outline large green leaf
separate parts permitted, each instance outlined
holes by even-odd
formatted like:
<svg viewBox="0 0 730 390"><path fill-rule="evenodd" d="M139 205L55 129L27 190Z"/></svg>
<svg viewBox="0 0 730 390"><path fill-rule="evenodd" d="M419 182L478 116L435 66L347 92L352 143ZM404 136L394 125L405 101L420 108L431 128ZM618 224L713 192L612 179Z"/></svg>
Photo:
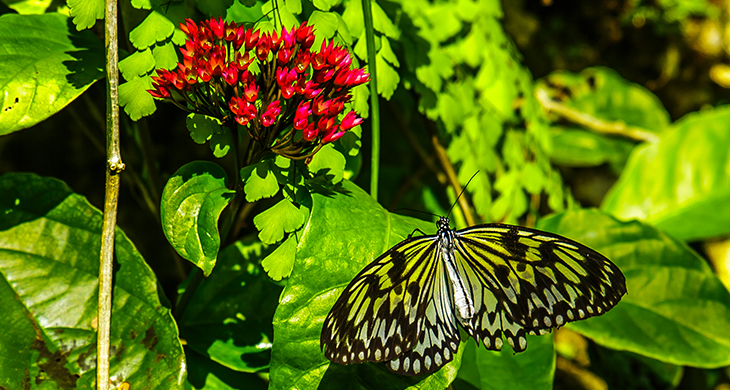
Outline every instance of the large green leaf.
<svg viewBox="0 0 730 390"><path fill-rule="evenodd" d="M196 291L181 321L180 329L181 335L187 342L187 347L215 362L232 370L253 373L269 366L271 342L273 338L272 319L282 287L273 283L260 266L261 259L272 250L259 242L249 240L244 242L239 241L221 251L216 270Z"/></svg>
<svg viewBox="0 0 730 390"><path fill-rule="evenodd" d="M613 137L609 137L582 129L554 126L549 130L552 138L552 147L550 151L550 157L554 164L577 167L586 167L599 166L606 163L610 164L616 173L621 171L635 145L634 141Z"/></svg>
<svg viewBox="0 0 730 390"><path fill-rule="evenodd" d="M0 16L0 98L0 136L32 126L59 111L81 94L94 82L103 76L104 53L103 47L90 31L74 32L67 16L50 13L41 15L25 15L7 14Z"/></svg>
<svg viewBox="0 0 730 390"><path fill-rule="evenodd" d="M220 247L220 239L218 229L218 219L223 210L233 198L235 191L227 188L227 176L224 170L218 165L210 162L196 161L187 164L180 168L168 181L163 191L161 209L161 218L164 233L170 243L180 255L203 270L205 277L209 275L215 265Z"/></svg>
<svg viewBox="0 0 730 390"><path fill-rule="evenodd" d="M644 220L681 239L691 240L730 234L730 172L727 167L730 163L730 106L688 115L675 123L669 131L665 133L659 143L644 146L635 149L618 181L605 197L601 209L623 220L636 219Z"/></svg>
<svg viewBox="0 0 730 390"><path fill-rule="evenodd" d="M28 174L8 174L0 178L0 305L5 321L0 334L0 388L13 389L32 388L87 389L94 388L95 377L98 279L101 238L102 215L81 196L73 193L63 182ZM125 381L133 388L160 389L179 389L185 381L186 367L176 325L168 309L161 304L156 278L134 246L122 231L117 229L115 245L116 272L114 276L113 307L111 330L111 379L115 388Z"/></svg>
<svg viewBox="0 0 730 390"><path fill-rule="evenodd" d="M421 221L388 213L365 192L347 180L343 180L340 192L328 195L314 193L311 217L300 234L294 268L283 293L274 318L274 339L270 372L272 389L307 388L338 389L347 388L370 389L397 389L412 386L424 389L444 389L454 380L460 359L460 355L451 363L435 374L425 377L406 377L391 373L381 364L360 364L345 366L329 363L320 350L319 340L324 318L348 282L367 264L386 250L403 239L417 227L426 232L433 231L436 226Z"/></svg>
<svg viewBox="0 0 730 390"><path fill-rule="evenodd" d="M560 70L554 72L537 82L535 88L546 92L550 98L572 108L601 120L612 122L619 121L654 132L662 132L670 122L669 114L662 104L658 97L642 86L625 80L614 70L602 67L585 68L578 74Z"/></svg>
<svg viewBox="0 0 730 390"><path fill-rule="evenodd" d="M626 277L628 293L616 307L602 316L569 324L570 329L581 333L610 348L629 351L668 363L709 368L730 365L730 294L705 262L685 244L654 228L636 221L623 223L594 209L560 214L540 221L539 228L570 237L599 251L618 265Z"/></svg>
<svg viewBox="0 0 730 390"><path fill-rule="evenodd" d="M518 388L539 390L540 389L552 389L553 380L555 369L555 351L551 336L528 336L528 350L523 353L515 354L509 346L500 351L491 351L479 346L471 338L466 344L461 367L459 371L458 378L480 389L513 389Z"/></svg>

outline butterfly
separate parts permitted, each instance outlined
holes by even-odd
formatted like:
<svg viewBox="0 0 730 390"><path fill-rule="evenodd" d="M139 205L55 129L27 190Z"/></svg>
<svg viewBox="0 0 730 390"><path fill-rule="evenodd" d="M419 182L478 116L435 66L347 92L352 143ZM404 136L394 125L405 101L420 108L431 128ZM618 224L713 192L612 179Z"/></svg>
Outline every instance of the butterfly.
<svg viewBox="0 0 730 390"><path fill-rule="evenodd" d="M437 234L409 238L395 245L363 269L346 287L325 319L320 339L320 346L328 360L341 364L369 362L385 362L388 370L410 376L435 372L452 360L460 344L458 324L473 338L490 350L502 350L503 336L516 353L526 350L527 334L543 335L570 322L600 315L614 307L626 292L625 278L618 267L597 251L565 237L533 229L496 223L475 226L460 230L450 229L448 218L442 217L437 222Z"/></svg>

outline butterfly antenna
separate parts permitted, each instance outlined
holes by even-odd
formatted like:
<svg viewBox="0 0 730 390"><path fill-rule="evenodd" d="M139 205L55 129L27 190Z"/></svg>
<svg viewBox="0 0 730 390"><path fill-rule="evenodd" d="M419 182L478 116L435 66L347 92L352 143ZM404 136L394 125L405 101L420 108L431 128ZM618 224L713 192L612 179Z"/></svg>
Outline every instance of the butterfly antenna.
<svg viewBox="0 0 730 390"><path fill-rule="evenodd" d="M432 213L420 210L408 208L400 208L393 210L393 212L402 211L408 211L425 214L427 215L434 216L438 218L440 216L439 215Z"/></svg>
<svg viewBox="0 0 730 390"><path fill-rule="evenodd" d="M450 217L451 212L458 202L460 198L464 193L466 189L470 183L476 176L479 172L480 171L476 171L469 180L464 187L461 192L457 197L455 201L450 208L446 218Z"/></svg>

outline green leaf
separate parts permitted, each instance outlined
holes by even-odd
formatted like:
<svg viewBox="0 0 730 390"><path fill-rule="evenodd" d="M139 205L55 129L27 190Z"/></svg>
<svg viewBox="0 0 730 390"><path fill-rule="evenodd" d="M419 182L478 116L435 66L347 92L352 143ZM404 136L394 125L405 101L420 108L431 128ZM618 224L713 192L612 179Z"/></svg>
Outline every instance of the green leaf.
<svg viewBox="0 0 730 390"><path fill-rule="evenodd" d="M254 202L263 198L272 197L278 193L279 189L279 184L275 172L280 169L275 165L274 159L267 158L258 163L247 166L241 169L240 174L241 178L244 183L244 190L247 202Z"/></svg>
<svg viewBox="0 0 730 390"><path fill-rule="evenodd" d="M621 172L635 144L629 140L605 136L581 129L569 128L556 126L549 129L553 146L550 151L550 157L554 164L577 167L589 167L598 166L609 162L616 172Z"/></svg>
<svg viewBox="0 0 730 390"><path fill-rule="evenodd" d="M285 233L290 233L300 228L304 223L306 218L303 212L288 199L283 199L275 205L259 214L253 220L254 224L259 231L259 238L266 244L273 244L282 240Z"/></svg>
<svg viewBox="0 0 730 390"><path fill-rule="evenodd" d="M208 358L232 370L252 373L267 368L270 360L271 341L273 337L272 319L282 288L271 281L261 267L261 259L272 250L259 242L250 240L238 241L221 251L215 272L199 287L189 304L180 323L181 336L187 341L187 347Z"/></svg>
<svg viewBox="0 0 730 390"><path fill-rule="evenodd" d="M202 144L209 140L209 146L215 157L220 158L224 157L231 148L231 135L228 128L222 127L219 119L202 114L190 113L186 119L186 125L194 142Z"/></svg>
<svg viewBox="0 0 730 390"><path fill-rule="evenodd" d="M132 79L124 83L119 86L120 101L120 105L124 107L124 110L130 117L134 121L138 120L142 117L152 114L156 108L154 102L154 98L146 91L152 89L152 82L150 76L145 76Z"/></svg>
<svg viewBox="0 0 730 390"><path fill-rule="evenodd" d="M218 165L210 162L196 161L187 164L180 168L168 181L163 191L161 209L161 217L164 233L170 243L180 256L190 261L202 270L206 278L210 273L215 265L220 247L220 241L218 229L218 219L223 210L233 198L235 191L227 189L227 177L225 171Z"/></svg>
<svg viewBox="0 0 730 390"><path fill-rule="evenodd" d="M225 157L232 146L231 141L231 136L229 130L226 128L221 128L222 132L211 136L209 145L213 153L216 158L220 158Z"/></svg>
<svg viewBox="0 0 730 390"><path fill-rule="evenodd" d="M42 14L46 13L46 11L50 6L53 0L18 0L12 3L5 3L6 6L21 15Z"/></svg>
<svg viewBox="0 0 730 390"><path fill-rule="evenodd" d="M189 369L188 376L188 380L186 389L201 390L235 390L244 388L247 390L266 390L268 386L267 382L258 374L247 373L232 370L189 348L185 348L185 353Z"/></svg>
<svg viewBox="0 0 730 390"><path fill-rule="evenodd" d="M373 1L371 2L373 22L373 26L374 30L382 33L390 38L397 39L400 37L400 31L390 19L378 3Z"/></svg>
<svg viewBox="0 0 730 390"><path fill-rule="evenodd" d="M693 240L730 234L730 180L727 168L730 164L730 150L726 147L730 142L730 106L688 115L673 124L658 143L636 148L632 154L618 181L605 197L601 209L621 219L640 219L652 224L681 239Z"/></svg>
<svg viewBox="0 0 730 390"><path fill-rule="evenodd" d="M292 271L294 263L297 243L297 239L295 235L292 234L283 242L270 254L263 260L261 264L269 276L271 278L276 281L289 277Z"/></svg>
<svg viewBox="0 0 730 390"><path fill-rule="evenodd" d="M348 384L364 389L401 389L410 385L422 389L445 389L454 380L459 365L461 352L446 366L436 373L425 377L407 377L392 373L380 364L359 364L344 366L329 363L320 350L319 340L324 318L347 283L368 263L418 228L426 232L434 232L434 224L388 213L364 191L348 181L343 181L342 191L332 195L312 194L313 202L311 218L303 230L293 270L282 295L274 317L274 331L276 335L272 349L272 358L270 372L271 390L301 388L339 389Z"/></svg>
<svg viewBox="0 0 730 390"><path fill-rule="evenodd" d="M34 125L56 113L72 101L103 75L104 57L103 47L90 31L76 32L70 30L67 17L56 13L40 15L23 15L7 14L0 16L0 50L3 54L0 61L0 135L8 134Z"/></svg>
<svg viewBox="0 0 730 390"><path fill-rule="evenodd" d="M552 389L554 380L555 364L555 351L551 336L528 336L527 340L528 349L523 353L515 354L508 345L501 351L491 351L479 345L472 339L467 340L461 367L458 374L459 378L479 389L548 389Z"/></svg>
<svg viewBox="0 0 730 390"><path fill-rule="evenodd" d="M198 144L203 144L210 139L213 135L222 132L220 121L216 118L202 114L190 113L186 119L186 125L194 142Z"/></svg>
<svg viewBox="0 0 730 390"><path fill-rule="evenodd" d="M130 80L147 74L155 68L155 59L153 56L152 52L149 48L142 51L138 51L131 54L119 62L119 69L125 79Z"/></svg>
<svg viewBox="0 0 730 390"><path fill-rule="evenodd" d="M288 7L279 7L277 2L277 12L273 10L273 2L279 0L269 0L262 5L261 8L262 13L266 15L274 15L275 12L276 16L276 27L277 29L283 26L289 29L300 24L299 20L297 18ZM263 27L264 23L259 22L259 26L261 26L263 31L269 31L274 28L274 24L270 23L271 29L267 29ZM274 22L273 16L271 17L270 21ZM317 45L313 46L318 48L319 42Z"/></svg>
<svg viewBox="0 0 730 390"><path fill-rule="evenodd" d="M662 132L670 121L669 114L655 95L642 86L625 80L614 70L602 67L588 68L577 74L564 71L556 71L536 83L535 89L547 91L549 97L581 112L609 122L621 121L631 126L640 127L653 132Z"/></svg>
<svg viewBox="0 0 730 390"><path fill-rule="evenodd" d="M400 81L400 77L397 71L389 64L385 61L381 55L376 55L377 79L377 90L379 95L389 100L395 91Z"/></svg>
<svg viewBox="0 0 730 390"><path fill-rule="evenodd" d="M534 194L540 194L543 187L543 183L545 179L543 171L534 163L531 162L526 164L523 168L521 181L525 190L529 193Z"/></svg>
<svg viewBox="0 0 730 390"><path fill-rule="evenodd" d="M172 22L162 14L156 11L152 11L135 29L130 32L130 42L139 50L144 50L154 45L155 43L164 41L172 36L175 28Z"/></svg>
<svg viewBox="0 0 730 390"><path fill-rule="evenodd" d="M381 45L380 49L377 54L379 54L385 60L396 67L401 67L397 57L393 51L391 47L389 39L385 38L380 39Z"/></svg>
<svg viewBox="0 0 730 390"><path fill-rule="evenodd" d="M330 39L334 37L338 27L339 21L336 14L329 12L325 12L314 10L311 15L310 14L308 25L313 25L318 33L327 38Z"/></svg>
<svg viewBox="0 0 730 390"><path fill-rule="evenodd" d="M352 0L347 2L346 2L344 11L342 17L349 30L352 37L364 37L364 16L362 6L362 1Z"/></svg>
<svg viewBox="0 0 730 390"><path fill-rule="evenodd" d="M31 388L29 383L38 384L38 388L89 389L95 387L96 363L98 280L101 241L102 213L60 181L29 174L8 174L0 177L0 303L6 325L0 336L0 387L11 389ZM111 377L130 384L131 388L166 389L182 389L186 374L186 365L175 322L167 308L161 305L157 279L135 247L118 227L115 238L115 266L111 331Z"/></svg>
<svg viewBox="0 0 730 390"><path fill-rule="evenodd" d="M346 160L344 156L335 149L334 145L328 144L315 154L308 166L309 171L315 175L324 175L334 184L339 183L343 178L344 169L346 164Z"/></svg>
<svg viewBox="0 0 730 390"><path fill-rule="evenodd" d="M370 98L369 86L365 84L354 87L352 90L353 98L353 108L358 115L366 120L369 116L369 96Z"/></svg>
<svg viewBox="0 0 730 390"><path fill-rule="evenodd" d="M94 25L97 19L104 19L105 1L103 0L68 0L69 13L73 18L73 23L75 24L78 31L90 28Z"/></svg>
<svg viewBox="0 0 730 390"><path fill-rule="evenodd" d="M297 15L301 14L302 10L302 5L301 0L286 0L285 3L286 6L290 12Z"/></svg>
<svg viewBox="0 0 730 390"><path fill-rule="evenodd" d="M161 44L158 44L153 47L152 52L154 59L156 68L168 69L172 69L176 67L178 62L178 58L175 44L169 42ZM177 29L174 31L182 31Z"/></svg>
<svg viewBox="0 0 730 390"><path fill-rule="evenodd" d="M324 11L328 11L340 1L336 0L313 0L312 2L315 7L320 10Z"/></svg>
<svg viewBox="0 0 730 390"><path fill-rule="evenodd" d="M620 268L626 277L628 293L617 306L604 315L569 324L568 328L591 338L599 344L614 349L629 351L667 363L707 368L727 366L730 361L730 295L704 260L683 243L654 228L636 221L622 223L596 210L565 213L541 220L538 228L574 239L604 254Z"/></svg>

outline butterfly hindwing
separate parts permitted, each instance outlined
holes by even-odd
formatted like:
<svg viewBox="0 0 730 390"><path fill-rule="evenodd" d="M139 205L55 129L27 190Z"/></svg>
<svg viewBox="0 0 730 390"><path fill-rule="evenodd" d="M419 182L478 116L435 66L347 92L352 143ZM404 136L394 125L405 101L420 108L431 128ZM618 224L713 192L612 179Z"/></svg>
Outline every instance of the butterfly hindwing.
<svg viewBox="0 0 730 390"><path fill-rule="evenodd" d="M433 279L424 283L423 290L429 298L424 315L424 320L416 346L395 359L386 363L386 367L395 372L406 375L413 375L428 374L436 371L452 360L458 349L460 341L458 328L453 311L453 302L450 284L440 259L437 260L437 268Z"/></svg>

